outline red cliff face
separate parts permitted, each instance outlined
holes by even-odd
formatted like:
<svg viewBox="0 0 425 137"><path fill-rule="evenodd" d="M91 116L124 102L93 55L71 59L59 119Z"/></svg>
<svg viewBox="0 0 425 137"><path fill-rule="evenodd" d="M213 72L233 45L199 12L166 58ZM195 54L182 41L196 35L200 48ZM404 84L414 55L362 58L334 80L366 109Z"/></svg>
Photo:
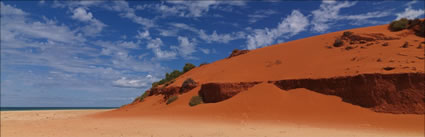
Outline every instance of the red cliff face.
<svg viewBox="0 0 425 137"><path fill-rule="evenodd" d="M202 98L204 103L214 103L222 101L230 98L234 96L240 92L246 90L251 87L255 85L261 83L259 82L242 82L238 83L210 83L202 84L199 94Z"/></svg>
<svg viewBox="0 0 425 137"><path fill-rule="evenodd" d="M406 73L402 74L365 74L354 76L314 79L299 79L291 80L269 81L284 90L288 90L298 88L304 88L324 94L331 95L335 95L341 97L343 101L371 109L378 112L401 113L423 114L425 109L424 108L425 95L424 94L425 85L423 73Z"/></svg>
<svg viewBox="0 0 425 137"><path fill-rule="evenodd" d="M272 83L283 90L287 90L299 88L305 88L322 94L339 96L345 102L371 109L378 112L417 114L424 114L425 108L425 92L424 94L425 84L424 80L425 74L423 73L404 73L400 74L363 74L355 76L336 77L330 78L308 79L296 79L273 81L268 82ZM238 83L210 83L202 84L198 94L203 98L203 103L214 103L226 100L236 95L241 92L246 90L262 82L242 82ZM186 92L179 92L184 88L172 86L174 87L154 88L148 91L150 96L155 95L163 95L165 100L172 96L185 93ZM191 86L190 89L192 89L197 86Z"/></svg>

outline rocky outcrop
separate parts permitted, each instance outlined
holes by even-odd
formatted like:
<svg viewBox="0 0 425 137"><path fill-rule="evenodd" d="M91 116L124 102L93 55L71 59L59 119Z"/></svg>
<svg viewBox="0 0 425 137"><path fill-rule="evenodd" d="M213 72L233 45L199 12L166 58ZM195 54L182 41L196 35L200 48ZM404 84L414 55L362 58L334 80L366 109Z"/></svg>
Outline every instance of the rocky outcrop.
<svg viewBox="0 0 425 137"><path fill-rule="evenodd" d="M181 94L185 93L197 87L198 85L198 83L193 80L194 79L189 78L185 80L182 85L179 91L180 95Z"/></svg>
<svg viewBox="0 0 425 137"><path fill-rule="evenodd" d="M288 90L298 88L304 88L327 95L335 95L341 97L343 101L371 109L378 112L401 113L420 114L424 114L424 106L425 97L424 93L425 85L424 79L425 75L424 73L405 73L403 74L364 74L355 76L315 79L297 79L291 80L269 81L284 90Z"/></svg>
<svg viewBox="0 0 425 137"><path fill-rule="evenodd" d="M259 82L242 82L238 83L210 83L202 84L199 94L202 98L204 103L214 103L222 101L230 98L234 96L242 91L246 90L251 87L255 85L261 83Z"/></svg>
<svg viewBox="0 0 425 137"><path fill-rule="evenodd" d="M159 87L151 88L151 89L147 91L145 91L149 93L149 96L158 95L162 95L164 96L164 100L167 100L169 97L179 94L180 87L172 86L168 87Z"/></svg>
<svg viewBox="0 0 425 137"><path fill-rule="evenodd" d="M244 54L248 53L250 51L248 50L240 50L237 49L233 50L231 54L228 58L230 58Z"/></svg>

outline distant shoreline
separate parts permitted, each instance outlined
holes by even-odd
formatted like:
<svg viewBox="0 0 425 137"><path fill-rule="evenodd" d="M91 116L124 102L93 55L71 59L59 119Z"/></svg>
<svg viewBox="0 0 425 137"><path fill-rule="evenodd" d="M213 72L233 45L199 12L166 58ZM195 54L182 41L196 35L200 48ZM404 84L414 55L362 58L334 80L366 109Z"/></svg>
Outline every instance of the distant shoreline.
<svg viewBox="0 0 425 137"><path fill-rule="evenodd" d="M114 109L119 107L0 107L0 111L31 111L48 110L81 110L98 109Z"/></svg>

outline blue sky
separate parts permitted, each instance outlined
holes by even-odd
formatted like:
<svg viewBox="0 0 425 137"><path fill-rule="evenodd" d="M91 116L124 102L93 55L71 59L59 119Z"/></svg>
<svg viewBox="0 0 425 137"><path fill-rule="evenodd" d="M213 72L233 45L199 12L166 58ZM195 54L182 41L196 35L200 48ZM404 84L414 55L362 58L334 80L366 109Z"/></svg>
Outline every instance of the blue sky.
<svg viewBox="0 0 425 137"><path fill-rule="evenodd" d="M404 17L411 18L424 18L424 1L418 1L290 1L147 1L143 2L132 1L1 1L1 106L48 106L119 106L130 102L137 96L150 87L151 83L163 78L164 73L181 68L187 61L197 65L204 62L212 62L227 57L233 49L253 49L288 41L340 30L388 23L393 20Z"/></svg>

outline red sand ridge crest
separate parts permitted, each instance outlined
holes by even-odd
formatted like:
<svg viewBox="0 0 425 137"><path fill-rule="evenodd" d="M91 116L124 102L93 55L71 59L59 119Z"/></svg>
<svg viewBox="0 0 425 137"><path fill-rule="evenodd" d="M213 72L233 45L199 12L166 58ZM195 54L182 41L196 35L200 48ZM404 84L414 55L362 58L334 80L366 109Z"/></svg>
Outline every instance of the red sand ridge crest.
<svg viewBox="0 0 425 137"><path fill-rule="evenodd" d="M237 56L248 53L250 51L248 50L240 50L237 49L233 50L229 57L226 58L231 58Z"/></svg>

